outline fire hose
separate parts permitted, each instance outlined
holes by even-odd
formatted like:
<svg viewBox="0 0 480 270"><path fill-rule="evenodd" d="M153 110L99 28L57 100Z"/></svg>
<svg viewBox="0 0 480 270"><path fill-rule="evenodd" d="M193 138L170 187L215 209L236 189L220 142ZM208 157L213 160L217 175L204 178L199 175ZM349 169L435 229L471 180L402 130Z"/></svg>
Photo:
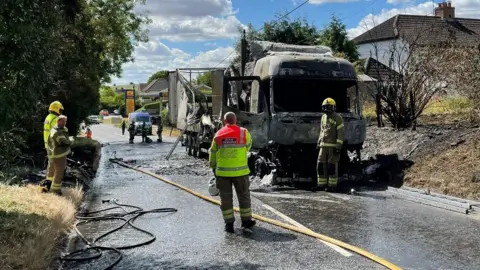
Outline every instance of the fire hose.
<svg viewBox="0 0 480 270"><path fill-rule="evenodd" d="M102 203L111 203L116 206L108 208L90 212L83 213L76 216L79 221L74 227L76 233L82 241L86 244L85 248L62 255L60 259L64 261L86 261L100 258L103 254L103 251L113 251L119 256L107 267L104 269L111 269L121 261L123 257L121 250L134 248L149 244L156 240L156 236L150 232L135 225L134 226L134 221L141 216L150 213L162 213L177 212L177 209L173 208L160 208L149 210L144 210L141 208L133 205L125 204L120 204L113 200L102 200ZM144 233L150 237L147 240L132 244L117 246L108 246L98 245L97 242L105 237L126 227L128 225L137 231ZM122 224L104 233L90 241L85 237L79 229L79 226L94 222L107 221L120 220L124 222ZM92 250L96 252L92 255L80 256L80 254L88 252ZM122 210L124 213L104 213L112 210ZM136 210L128 211L124 207L134 208Z"/></svg>
<svg viewBox="0 0 480 270"><path fill-rule="evenodd" d="M378 256L360 248L341 241L322 234L316 233L310 230L290 225L279 221L255 214L252 214L253 218L273 225L319 239L354 252L364 257L384 266L389 269L394 270L401 270L401 268L390 262ZM109 162L115 163L123 167L131 169L148 175L176 187L213 204L220 205L220 201L211 198L167 179L147 170L131 166L127 164L120 158L111 158ZM234 212L239 212L239 207L234 207Z"/></svg>

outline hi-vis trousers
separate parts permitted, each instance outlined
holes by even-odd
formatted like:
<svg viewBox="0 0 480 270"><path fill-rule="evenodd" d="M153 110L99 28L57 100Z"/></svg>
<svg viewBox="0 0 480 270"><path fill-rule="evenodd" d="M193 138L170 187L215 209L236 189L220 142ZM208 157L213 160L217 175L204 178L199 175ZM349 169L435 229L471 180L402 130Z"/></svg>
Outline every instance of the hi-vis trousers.
<svg viewBox="0 0 480 270"><path fill-rule="evenodd" d="M328 187L336 187L338 180L338 165L340 158L340 154L335 147L321 147L318 158L317 167L317 174L318 180L317 185L320 187L324 187L328 185Z"/></svg>
<svg viewBox="0 0 480 270"><path fill-rule="evenodd" d="M235 188L235 189L239 203L240 215L242 221L246 221L251 220L252 216L251 205L250 190L249 192L250 183L248 175L237 177L226 177L216 176L216 185L220 192L221 206L220 206L225 223L233 223L235 219L233 209L233 195L232 184Z"/></svg>

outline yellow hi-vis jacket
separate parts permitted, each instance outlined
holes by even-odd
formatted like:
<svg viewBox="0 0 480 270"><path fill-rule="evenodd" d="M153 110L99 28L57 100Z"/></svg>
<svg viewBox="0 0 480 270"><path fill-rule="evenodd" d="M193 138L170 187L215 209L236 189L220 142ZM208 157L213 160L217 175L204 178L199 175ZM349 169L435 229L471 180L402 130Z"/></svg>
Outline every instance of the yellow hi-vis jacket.
<svg viewBox="0 0 480 270"><path fill-rule="evenodd" d="M52 129L56 124L58 119L58 115L51 113L46 116L44 123L44 132L43 130L44 143L45 147L47 150L48 152L48 139L50 132Z"/></svg>
<svg viewBox="0 0 480 270"><path fill-rule="evenodd" d="M48 158L52 159L64 157L71 153L71 147L70 149L71 142L69 139L68 129L66 127L62 128L55 126L50 133L48 140Z"/></svg>
<svg viewBox="0 0 480 270"><path fill-rule="evenodd" d="M252 143L251 136L247 129L239 127L235 125L227 125L217 132L212 142L209 158L210 167L214 169L216 176L229 177L235 177L249 175L250 171L248 165L247 154L251 147Z"/></svg>
<svg viewBox="0 0 480 270"><path fill-rule="evenodd" d="M344 136L344 125L343 118L338 114L334 112L330 113L327 113L322 116L321 120L321 124L320 135L317 143L319 147L336 147L337 149L341 149L343 144Z"/></svg>

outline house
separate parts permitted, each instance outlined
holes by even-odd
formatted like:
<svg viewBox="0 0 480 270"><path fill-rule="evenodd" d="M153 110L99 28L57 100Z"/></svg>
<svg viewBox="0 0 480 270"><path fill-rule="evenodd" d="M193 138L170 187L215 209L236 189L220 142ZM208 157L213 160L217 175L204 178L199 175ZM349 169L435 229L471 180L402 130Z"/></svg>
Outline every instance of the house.
<svg viewBox="0 0 480 270"><path fill-rule="evenodd" d="M137 95L144 101L142 102L152 101L156 100L160 98L160 93L165 94L163 93L168 94L168 89L169 85L167 79L156 79L151 82L139 91L138 90Z"/></svg>
<svg viewBox="0 0 480 270"><path fill-rule="evenodd" d="M372 58L383 64L382 68L386 67L390 67L398 71L399 62L404 61L409 53L406 53L392 60L392 47L395 46L398 51L403 50L408 51L413 45L426 46L432 45L436 46L448 40L457 42L461 46L477 46L480 42L480 19L459 18L455 17L455 9L450 2L441 2L435 9L435 16L430 16L408 15L400 14L393 17L364 33L353 39L357 45L360 58L365 59Z"/></svg>

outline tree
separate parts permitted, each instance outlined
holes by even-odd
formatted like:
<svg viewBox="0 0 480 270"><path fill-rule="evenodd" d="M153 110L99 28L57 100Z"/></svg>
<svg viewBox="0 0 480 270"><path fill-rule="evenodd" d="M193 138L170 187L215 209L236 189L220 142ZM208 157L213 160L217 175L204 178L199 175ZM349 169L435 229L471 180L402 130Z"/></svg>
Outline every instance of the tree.
<svg viewBox="0 0 480 270"><path fill-rule="evenodd" d="M128 0L105 1L101 0L18 0L18 1L0 1L0 15L2 22L0 29L0 82L0 113L2 117L0 124L0 144L8 146L0 150L0 169L5 168L26 151L44 153L38 149L43 148L42 129L43 120L47 113L48 105L52 100L58 100L63 103L68 120L68 128L72 135L76 134L81 121L91 113L97 110L100 97L98 90L102 82L109 82L112 75L119 76L122 70L122 64L132 60L132 54L136 43L149 40L142 26L149 21L147 17L136 13L135 5L146 1Z"/></svg>
<svg viewBox="0 0 480 270"><path fill-rule="evenodd" d="M203 84L207 86L212 87L213 86L212 81L212 73L210 72L205 72L207 73L203 73L197 77L196 82L197 85L199 85Z"/></svg>
<svg viewBox="0 0 480 270"><path fill-rule="evenodd" d="M106 86L101 86L100 91L100 109L106 109L110 111L117 109L124 103L124 95L122 94L115 93L115 92L112 87Z"/></svg>
<svg viewBox="0 0 480 270"><path fill-rule="evenodd" d="M349 61L353 63L358 60L359 56L355 42L348 38L346 29L346 25L341 22L337 17L333 16L331 21L328 26L321 31L318 39L316 40L316 44L330 47L335 53L342 53Z"/></svg>
<svg viewBox="0 0 480 270"><path fill-rule="evenodd" d="M387 49L380 47L377 43L373 43L372 58L380 60L370 66L370 74L375 74L375 91L371 94L380 98L381 111L395 128L415 127L416 120L423 112L433 97L452 86L452 77L463 77L461 73L452 74L450 70L452 65L457 61L456 54L452 53L458 45L451 42L451 37L445 37L443 41L438 38L444 36L445 31L450 31L443 26L419 25L415 35L405 35L400 32L400 38L391 42ZM380 59L385 59L388 63L381 63Z"/></svg>
<svg viewBox="0 0 480 270"><path fill-rule="evenodd" d="M153 74L149 77L147 82L148 84L155 80L162 79L167 79L168 77L168 71L159 71Z"/></svg>

